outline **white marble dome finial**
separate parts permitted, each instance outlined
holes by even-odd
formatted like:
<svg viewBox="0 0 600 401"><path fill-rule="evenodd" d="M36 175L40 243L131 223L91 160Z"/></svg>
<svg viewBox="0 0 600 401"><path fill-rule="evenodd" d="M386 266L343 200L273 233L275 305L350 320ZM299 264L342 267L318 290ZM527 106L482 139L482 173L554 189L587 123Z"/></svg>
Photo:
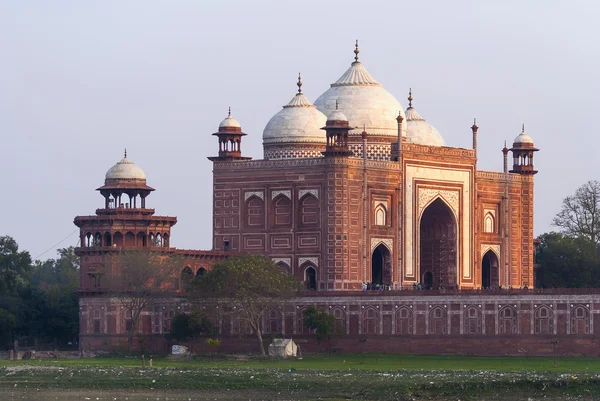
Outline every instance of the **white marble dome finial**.
<svg viewBox="0 0 600 401"><path fill-rule="evenodd" d="M358 55L360 52L358 45L358 39L356 39L355 46L355 51L354 49L355 58L354 56L355 62L359 62L359 58Z"/></svg>
<svg viewBox="0 0 600 401"><path fill-rule="evenodd" d="M407 98L409 102L409 108L412 108L412 99L413 101L412 92L412 88L409 88L409 97Z"/></svg>

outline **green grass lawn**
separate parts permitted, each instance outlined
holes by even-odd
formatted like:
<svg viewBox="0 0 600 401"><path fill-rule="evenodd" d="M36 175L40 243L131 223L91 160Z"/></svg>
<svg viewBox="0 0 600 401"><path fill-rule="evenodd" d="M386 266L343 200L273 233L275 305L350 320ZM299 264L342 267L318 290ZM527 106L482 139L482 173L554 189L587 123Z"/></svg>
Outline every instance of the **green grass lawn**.
<svg viewBox="0 0 600 401"><path fill-rule="evenodd" d="M285 359L251 358L247 360L239 360L232 357L220 356L213 358L208 357L191 360L171 360L163 358L154 358L153 366L159 368L217 368L256 369L267 368L271 369L326 370L343 370L354 369L378 371L411 370L437 370L504 371L561 372L600 372L600 358L561 357L556 359L557 368L553 368L553 359L546 357L491 357L469 356L411 355L365 354L363 363L361 354L349 354L332 356L316 355L307 355L300 359ZM100 357L98 358L64 359L47 359L23 361L0 361L0 366L23 365L44 365L70 367L82 366L91 367L141 367L140 357L125 358L121 357ZM150 356L146 354L146 365Z"/></svg>
<svg viewBox="0 0 600 401"><path fill-rule="evenodd" d="M254 399L283 399L312 400L316 399L333 400L343 399L366 400L408 400L421 399L446 401L459 399L464 400L571 400L576 396L580 400L596 400L600 392L600 358L557 358L557 367L553 368L553 359L537 357L494 357L368 354L363 357L359 354L327 356L321 355L308 355L301 359L274 359L253 357L246 360L224 355L188 360L153 359L153 368L148 367L148 354L146 358L146 368L142 370L140 358L108 357L73 359L47 359L23 361L0 361L0 394L4 391L73 391L77 394L99 391L109 394L115 391L138 391L173 395L173 392L192 391L201 398L226 399L235 392L243 398L246 393L252 393Z"/></svg>

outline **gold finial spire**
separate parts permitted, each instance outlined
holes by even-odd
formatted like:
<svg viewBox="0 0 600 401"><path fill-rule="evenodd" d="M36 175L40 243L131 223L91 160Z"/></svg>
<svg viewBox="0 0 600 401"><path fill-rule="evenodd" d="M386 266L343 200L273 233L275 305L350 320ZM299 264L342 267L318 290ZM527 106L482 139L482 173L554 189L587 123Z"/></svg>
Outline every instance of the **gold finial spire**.
<svg viewBox="0 0 600 401"><path fill-rule="evenodd" d="M354 59L355 57L355 62L358 62L359 58L358 57L358 53L359 55L360 51L358 47L358 40L357 38L355 45L355 49L354 51L355 55Z"/></svg>
<svg viewBox="0 0 600 401"><path fill-rule="evenodd" d="M127 151L125 147L124 153L124 157L127 158Z"/></svg>
<svg viewBox="0 0 600 401"><path fill-rule="evenodd" d="M413 101L412 92L412 88L409 88L409 97L407 98L409 102L409 108L412 108L412 99Z"/></svg>
<svg viewBox="0 0 600 401"><path fill-rule="evenodd" d="M474 122L472 127L470 127L474 130L477 130L479 128L476 123L476 118L474 118Z"/></svg>
<svg viewBox="0 0 600 401"><path fill-rule="evenodd" d="M302 87L301 75L299 72L297 85L298 87L298 94L302 93L302 91L301 87Z"/></svg>
<svg viewBox="0 0 600 401"><path fill-rule="evenodd" d="M228 117L232 116L231 115L231 106L229 106L228 111Z"/></svg>
<svg viewBox="0 0 600 401"><path fill-rule="evenodd" d="M335 109L338 110L338 108L339 104L337 98L335 104Z"/></svg>
<svg viewBox="0 0 600 401"><path fill-rule="evenodd" d="M525 132L524 123L522 125L522 133L524 133Z"/></svg>

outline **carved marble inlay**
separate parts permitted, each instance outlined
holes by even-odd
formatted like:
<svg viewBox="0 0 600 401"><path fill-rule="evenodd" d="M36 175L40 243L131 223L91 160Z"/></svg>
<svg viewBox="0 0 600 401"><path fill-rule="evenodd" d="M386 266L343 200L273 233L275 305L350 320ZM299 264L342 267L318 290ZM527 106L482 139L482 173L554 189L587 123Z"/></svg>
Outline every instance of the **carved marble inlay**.
<svg viewBox="0 0 600 401"><path fill-rule="evenodd" d="M438 196L442 198L451 208L456 218L458 218L459 202L459 192L457 191L436 189L424 188L419 188L418 196L419 214L420 215L428 204Z"/></svg>
<svg viewBox="0 0 600 401"><path fill-rule="evenodd" d="M487 251L491 250L495 253L498 258L500 258L500 245L496 244L481 244L481 257L483 257Z"/></svg>
<svg viewBox="0 0 600 401"><path fill-rule="evenodd" d="M277 196L282 195L286 196L287 198L291 200L291 190L273 190L272 193L272 200L276 198Z"/></svg>
<svg viewBox="0 0 600 401"><path fill-rule="evenodd" d="M248 191L244 193L244 198L246 202L251 196L256 196L263 200L264 202L264 192L262 191Z"/></svg>
<svg viewBox="0 0 600 401"><path fill-rule="evenodd" d="M289 267L291 267L291 258L272 258L272 260L275 264L279 263L283 263L287 265Z"/></svg>
<svg viewBox="0 0 600 401"><path fill-rule="evenodd" d="M317 189L300 189L298 192L298 199L301 199L304 195L308 194L312 194L314 197L318 199L319 197L319 190Z"/></svg>
<svg viewBox="0 0 600 401"><path fill-rule="evenodd" d="M305 262L309 262L313 264L316 267L318 267L318 257L299 257L298 260L298 266L302 266Z"/></svg>
<svg viewBox="0 0 600 401"><path fill-rule="evenodd" d="M379 244L383 244L387 247L391 254L392 252L393 254L393 239L387 238L371 238L371 254Z"/></svg>

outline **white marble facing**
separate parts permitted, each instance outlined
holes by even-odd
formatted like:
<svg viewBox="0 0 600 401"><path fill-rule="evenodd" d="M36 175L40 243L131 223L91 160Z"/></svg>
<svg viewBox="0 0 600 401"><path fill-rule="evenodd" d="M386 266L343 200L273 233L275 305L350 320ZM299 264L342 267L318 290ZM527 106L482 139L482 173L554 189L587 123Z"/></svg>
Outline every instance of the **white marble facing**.
<svg viewBox="0 0 600 401"><path fill-rule="evenodd" d="M240 128L241 128L241 126L239 122L230 115L229 115L219 124L219 128L233 127Z"/></svg>

